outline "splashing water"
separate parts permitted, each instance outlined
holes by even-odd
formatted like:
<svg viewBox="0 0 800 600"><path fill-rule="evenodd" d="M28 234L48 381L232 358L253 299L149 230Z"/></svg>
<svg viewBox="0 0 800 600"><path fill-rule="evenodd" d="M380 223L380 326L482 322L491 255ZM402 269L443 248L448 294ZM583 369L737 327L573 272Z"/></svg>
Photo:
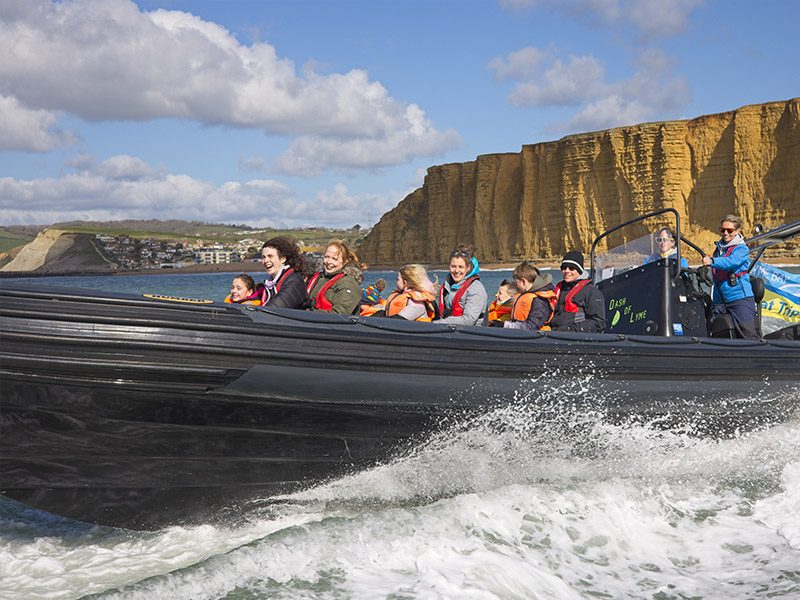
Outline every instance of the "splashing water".
<svg viewBox="0 0 800 600"><path fill-rule="evenodd" d="M800 420L794 419L780 425L722 439L697 437L688 422L672 430L637 422L610 423L603 418L607 398L597 399L595 411L571 400L591 394L591 379L579 379L550 390L534 381L509 402L484 415L450 423L446 429L390 463L280 499L284 503L253 511L247 524L226 528L208 526L172 528L156 533L121 532L48 518L12 503L0 503L0 598L71 598L97 593L100 598L250 599L261 598L575 598L798 597L800 593Z"/></svg>

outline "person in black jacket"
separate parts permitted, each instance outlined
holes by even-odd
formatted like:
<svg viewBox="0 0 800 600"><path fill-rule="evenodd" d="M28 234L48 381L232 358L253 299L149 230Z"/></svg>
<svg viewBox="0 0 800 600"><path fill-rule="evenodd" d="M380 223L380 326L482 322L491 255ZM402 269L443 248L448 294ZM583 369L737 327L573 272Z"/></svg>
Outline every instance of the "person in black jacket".
<svg viewBox="0 0 800 600"><path fill-rule="evenodd" d="M594 286L583 266L583 255L577 251L569 251L564 257L561 264L561 269L563 280L557 284L556 289L557 300L553 317L550 323L551 330L602 333L605 327L605 302L602 292Z"/></svg>
<svg viewBox="0 0 800 600"><path fill-rule="evenodd" d="M262 263L267 274L261 299L263 305L279 308L303 308L307 301L307 294L305 280L305 263L298 244L295 240L287 237L275 237L265 242L261 249Z"/></svg>

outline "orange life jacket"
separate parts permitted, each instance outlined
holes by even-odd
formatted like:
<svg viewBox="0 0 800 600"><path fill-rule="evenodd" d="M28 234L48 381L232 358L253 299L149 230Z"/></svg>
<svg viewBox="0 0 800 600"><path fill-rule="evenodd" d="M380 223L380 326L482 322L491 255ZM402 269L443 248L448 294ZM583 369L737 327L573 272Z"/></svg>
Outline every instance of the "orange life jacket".
<svg viewBox="0 0 800 600"><path fill-rule="evenodd" d="M502 322L511 320L512 304L498 304L498 300L494 300L490 305L488 311L488 322L500 321Z"/></svg>
<svg viewBox="0 0 800 600"><path fill-rule="evenodd" d="M261 299L262 294L263 290L263 285L258 284L254 292L246 298L242 300L238 301L233 301L230 294L227 295L224 301L226 303L247 304L245 305L261 306L263 303Z"/></svg>
<svg viewBox="0 0 800 600"><path fill-rule="evenodd" d="M360 305L360 309L359 316L373 316L374 314L385 310L386 306L386 300L382 299L379 303L371 305L363 304Z"/></svg>
<svg viewBox="0 0 800 600"><path fill-rule="evenodd" d="M542 290L538 291L527 291L516 294L511 313L511 321L525 321L529 315L534 301L536 297L542 298L548 301L550 309L549 315L540 329L549 329L548 325L553 316L558 297L557 293L552 290Z"/></svg>
<svg viewBox="0 0 800 600"><path fill-rule="evenodd" d="M445 287L444 285L440 286L438 297L438 302L439 314L444 317L446 316L463 316L463 308L460 304L460 300L469 287L474 281L479 280L479 275L474 275L464 281L456 292L452 300L451 307L451 311L448 315L445 311L445 305L444 301Z"/></svg>
<svg viewBox="0 0 800 600"><path fill-rule="evenodd" d="M322 311L332 311L334 305L324 296L333 285L337 281L345 276L345 273L339 273L333 277L321 287L315 298L311 296L312 291L317 282L322 274L322 272L317 272L311 276L307 284L307 292L315 308Z"/></svg>
<svg viewBox="0 0 800 600"><path fill-rule="evenodd" d="M435 310L433 304L434 297L430 294L413 290L401 292L395 291L387 298L385 310L387 318L397 315L406 307L409 302L417 302L424 303L426 311L426 315L415 319L416 321L427 322L432 321L435 315Z"/></svg>

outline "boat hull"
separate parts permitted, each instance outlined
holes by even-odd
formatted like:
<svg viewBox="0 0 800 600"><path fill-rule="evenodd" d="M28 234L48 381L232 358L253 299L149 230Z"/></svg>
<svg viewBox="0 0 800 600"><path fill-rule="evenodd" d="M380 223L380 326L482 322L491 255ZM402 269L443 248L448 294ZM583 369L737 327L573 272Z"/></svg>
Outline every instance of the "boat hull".
<svg viewBox="0 0 800 600"><path fill-rule="evenodd" d="M540 334L319 315L297 311L243 310L222 305L196 306L119 296L94 297L73 291L28 292L1 290L2 332L0 428L0 488L4 495L50 512L85 521L139 530L224 518L285 494L402 456L431 435L514 401L536 406L540 413L595 410L613 421L663 419L665 423L689 422L720 435L785 419L797 410L800 343L787 341L766 344L738 341L644 339L614 335Z"/></svg>

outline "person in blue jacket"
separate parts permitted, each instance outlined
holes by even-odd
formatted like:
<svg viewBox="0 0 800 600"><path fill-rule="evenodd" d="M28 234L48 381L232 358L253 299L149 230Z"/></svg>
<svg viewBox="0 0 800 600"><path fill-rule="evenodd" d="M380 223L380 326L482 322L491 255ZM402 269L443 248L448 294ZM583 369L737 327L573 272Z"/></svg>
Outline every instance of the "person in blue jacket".
<svg viewBox="0 0 800 600"><path fill-rule="evenodd" d="M750 265L749 249L745 242L741 231L742 223L740 217L728 213L721 221L720 226L721 239L717 242L713 257L703 256L703 264L711 267L714 285L712 318L722 314L730 314L739 337L759 339L756 329L756 306L748 269Z"/></svg>
<svg viewBox="0 0 800 600"><path fill-rule="evenodd" d="M667 227L663 227L657 233L655 239L657 247L657 251L645 259L644 264L648 264L663 258L665 259L670 258L674 260L677 256L677 237L674 231ZM681 257L680 265L684 270L689 268L688 261L683 257Z"/></svg>

